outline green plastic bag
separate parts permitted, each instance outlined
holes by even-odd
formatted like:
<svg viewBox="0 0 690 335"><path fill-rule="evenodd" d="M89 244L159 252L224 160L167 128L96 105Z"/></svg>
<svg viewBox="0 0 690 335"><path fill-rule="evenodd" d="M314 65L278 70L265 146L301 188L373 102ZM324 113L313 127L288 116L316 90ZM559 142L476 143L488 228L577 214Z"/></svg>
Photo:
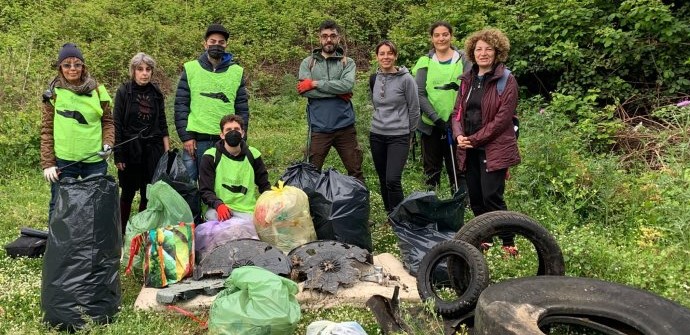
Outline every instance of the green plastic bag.
<svg viewBox="0 0 690 335"><path fill-rule="evenodd" d="M127 269L133 268L135 273L141 273L142 269L143 259L142 255L132 254L132 240L140 234L146 233L153 230L170 226L177 226L180 222L189 223L193 223L193 218L189 206L182 196L169 185L163 181L159 181L155 183L147 185L147 194L148 202L145 210L131 217L127 224L125 237L124 254L124 259L128 260Z"/></svg>
<svg viewBox="0 0 690 335"><path fill-rule="evenodd" d="M301 317L300 306L295 297L298 291L298 287L296 283L262 268L254 266L246 266L234 269L225 283L226 288L215 299L210 309L209 324L209 335L289 335L293 334Z"/></svg>
<svg viewBox="0 0 690 335"><path fill-rule="evenodd" d="M136 235L150 230L172 225L177 225L179 222L192 223L193 219L189 206L181 195L169 185L163 181L159 181L155 183L147 185L147 194L148 202L145 210L133 216L129 221L126 228L126 234L129 241Z"/></svg>

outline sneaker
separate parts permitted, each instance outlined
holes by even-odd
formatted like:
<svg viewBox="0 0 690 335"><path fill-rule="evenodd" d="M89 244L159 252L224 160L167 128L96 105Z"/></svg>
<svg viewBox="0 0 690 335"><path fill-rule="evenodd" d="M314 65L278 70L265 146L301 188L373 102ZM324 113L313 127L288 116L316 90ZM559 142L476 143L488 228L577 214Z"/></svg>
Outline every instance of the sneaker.
<svg viewBox="0 0 690 335"><path fill-rule="evenodd" d="M491 242L482 242L480 245L480 250L483 252L487 252L493 245L493 243Z"/></svg>
<svg viewBox="0 0 690 335"><path fill-rule="evenodd" d="M506 255L506 257L511 257L515 258L519 257L519 252L516 246L503 246L502 249Z"/></svg>

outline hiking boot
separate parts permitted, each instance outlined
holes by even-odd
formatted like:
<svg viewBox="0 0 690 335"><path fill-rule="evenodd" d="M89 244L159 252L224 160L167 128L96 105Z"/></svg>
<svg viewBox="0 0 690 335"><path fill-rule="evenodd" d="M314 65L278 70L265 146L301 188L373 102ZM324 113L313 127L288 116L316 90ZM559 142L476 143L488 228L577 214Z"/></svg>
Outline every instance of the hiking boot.
<svg viewBox="0 0 690 335"><path fill-rule="evenodd" d="M502 246L502 248L504 252L506 258L509 257L515 258L519 257L519 252L516 246L506 245Z"/></svg>

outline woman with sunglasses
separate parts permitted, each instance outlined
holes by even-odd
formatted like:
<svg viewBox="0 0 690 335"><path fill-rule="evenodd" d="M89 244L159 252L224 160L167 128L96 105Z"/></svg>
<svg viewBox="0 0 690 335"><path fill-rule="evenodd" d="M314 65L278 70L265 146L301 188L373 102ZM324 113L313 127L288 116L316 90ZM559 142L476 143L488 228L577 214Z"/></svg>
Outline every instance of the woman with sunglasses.
<svg viewBox="0 0 690 335"><path fill-rule="evenodd" d="M420 109L416 83L406 67L396 67L397 49L391 41L382 41L376 47L376 57L379 65L372 90L372 99L374 110L370 131L370 146L375 169L378 175L380 184L380 190L385 209L388 214L403 200L404 196L401 182L402 174L408 155L411 135L416 129L420 114Z"/></svg>
<svg viewBox="0 0 690 335"><path fill-rule="evenodd" d="M66 177L83 178L93 175L106 174L107 170L106 159L110 153L114 140L114 129L111 111L111 98L103 85L99 85L89 74L81 51L72 43L65 43L59 52L57 62L57 75L51 83L49 89L43 94L43 107L41 131L41 163L45 179L51 183L51 198L49 206L49 221L53 214L58 181Z"/></svg>
<svg viewBox="0 0 690 335"><path fill-rule="evenodd" d="M169 136L165 113L164 96L157 84L150 82L156 65L155 59L141 51L131 58L129 69L130 80L122 84L117 91L114 105L115 145L124 144L114 149L114 158L118 173L119 184L122 189L120 200L120 206L122 233L125 233L126 224L130 215L133 199L138 189L140 195L139 212L143 211L147 207L146 185L151 183L157 164L164 152L169 151Z"/></svg>

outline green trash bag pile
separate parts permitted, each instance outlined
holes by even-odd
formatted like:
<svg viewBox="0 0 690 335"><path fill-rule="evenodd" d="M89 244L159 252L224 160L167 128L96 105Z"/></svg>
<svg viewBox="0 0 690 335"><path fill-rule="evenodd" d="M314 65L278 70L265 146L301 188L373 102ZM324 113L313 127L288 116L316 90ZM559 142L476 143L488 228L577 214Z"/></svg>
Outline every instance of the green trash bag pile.
<svg viewBox="0 0 690 335"><path fill-rule="evenodd" d="M210 335L289 335L293 334L301 317L300 306L295 297L298 291L298 285L290 280L276 275L269 271L255 266L244 266L234 270L226 281L224 290L218 294L211 307L208 327Z"/></svg>
<svg viewBox="0 0 690 335"><path fill-rule="evenodd" d="M147 185L147 195L148 201L147 208L141 212L131 217L127 224L125 238L124 255L123 259L128 260L127 268L132 270L136 273L143 273L143 247L140 253L132 252L132 240L141 234L146 233L152 230L174 226L179 226L180 222L193 224L193 218L189 206L182 196L169 185L163 181L159 181L155 183Z"/></svg>

